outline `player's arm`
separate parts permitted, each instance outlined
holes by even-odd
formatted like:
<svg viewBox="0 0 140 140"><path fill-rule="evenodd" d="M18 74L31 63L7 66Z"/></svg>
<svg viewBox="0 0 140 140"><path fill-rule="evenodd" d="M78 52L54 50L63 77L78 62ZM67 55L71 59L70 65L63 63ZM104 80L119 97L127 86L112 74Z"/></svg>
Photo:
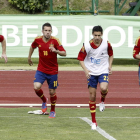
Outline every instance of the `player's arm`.
<svg viewBox="0 0 140 140"><path fill-rule="evenodd" d="M138 53L135 57L135 59L136 59L140 60L140 55Z"/></svg>
<svg viewBox="0 0 140 140"><path fill-rule="evenodd" d="M61 56L66 56L66 51L63 51L57 50L53 47L50 47L50 50L55 53L59 54Z"/></svg>
<svg viewBox="0 0 140 140"><path fill-rule="evenodd" d="M113 59L113 55L111 56L109 56L109 74L112 74L112 67Z"/></svg>
<svg viewBox="0 0 140 140"><path fill-rule="evenodd" d="M32 66L33 64L32 60L31 59L32 53L33 55L34 49L39 45L35 42L37 41L35 39L31 46L29 50L28 61L29 65Z"/></svg>
<svg viewBox="0 0 140 140"><path fill-rule="evenodd" d="M2 45L2 53L1 58L4 58L5 60L5 64L7 62L6 49L6 42L5 38L1 35L0 36L0 41Z"/></svg>
<svg viewBox="0 0 140 140"><path fill-rule="evenodd" d="M35 48L34 48L31 46L29 51L28 60L29 65L32 66L33 64L32 59L31 61L31 57L33 53Z"/></svg>
<svg viewBox="0 0 140 140"><path fill-rule="evenodd" d="M109 74L112 74L112 70L113 56L113 50L111 45L108 41L108 48L109 62Z"/></svg>
<svg viewBox="0 0 140 140"><path fill-rule="evenodd" d="M59 39L56 38L54 41L54 45L56 45L54 47L50 47L50 50L55 53L61 56L66 56L66 52L61 43L59 40Z"/></svg>
<svg viewBox="0 0 140 140"><path fill-rule="evenodd" d="M139 53L140 51L140 47L138 46L134 46L133 53L133 58L136 59L140 60L140 57Z"/></svg>
<svg viewBox="0 0 140 140"><path fill-rule="evenodd" d="M90 72L86 67L84 63L84 61L79 61L79 62L85 73L87 79L89 79L91 75L89 74Z"/></svg>
<svg viewBox="0 0 140 140"><path fill-rule="evenodd" d="M140 48L140 41L139 37L136 41L133 51L133 58L136 59L140 60L140 54L139 56Z"/></svg>
<svg viewBox="0 0 140 140"><path fill-rule="evenodd" d="M78 59L80 64L84 71L87 78L88 80L90 77L90 73L89 75L90 72L86 67L84 63L84 60L87 54L83 43L83 46L80 51L78 55L78 58L76 59Z"/></svg>
<svg viewBox="0 0 140 140"><path fill-rule="evenodd" d="M61 56L66 56L66 51L62 51L56 50L56 53L60 55Z"/></svg>

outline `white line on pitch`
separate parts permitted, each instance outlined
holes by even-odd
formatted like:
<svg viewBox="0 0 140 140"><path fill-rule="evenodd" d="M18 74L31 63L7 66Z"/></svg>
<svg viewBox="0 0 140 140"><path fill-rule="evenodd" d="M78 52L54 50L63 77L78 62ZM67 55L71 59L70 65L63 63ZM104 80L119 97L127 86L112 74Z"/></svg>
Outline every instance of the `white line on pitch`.
<svg viewBox="0 0 140 140"><path fill-rule="evenodd" d="M140 119L140 117L97 117L95 118L102 119L106 118L111 119L118 119L116 118L121 119ZM21 117L19 118L26 117L31 117L32 116L33 117L33 115L31 114L27 116L0 116L0 118L7 117L7 118L10 117ZM81 118L79 119L84 118L92 118L90 117L55 117L58 118L67 118L74 119ZM45 116L43 115L42 115L38 114L40 115L36 114L34 116L41 116L39 117L43 116ZM48 116L48 115L44 115L46 116Z"/></svg>
<svg viewBox="0 0 140 140"><path fill-rule="evenodd" d="M0 107L5 106L3 107L10 106L17 106L20 107L18 106L31 107L39 107L43 104L16 104L12 103L14 104L0 104ZM138 106L136 107L140 106L140 104L105 104L105 106L116 107L135 107ZM87 107L90 105L88 104L56 104L56 106L61 106L66 107L70 106L69 107L75 106L73 107ZM49 106L50 106L50 104L46 105ZM99 104L95 105L98 106L99 106Z"/></svg>
<svg viewBox="0 0 140 140"><path fill-rule="evenodd" d="M97 127L96 131L109 140L117 140L115 138L110 135L98 126ZM78 117L81 119L86 122L90 125L91 125L92 121L90 120L86 117Z"/></svg>

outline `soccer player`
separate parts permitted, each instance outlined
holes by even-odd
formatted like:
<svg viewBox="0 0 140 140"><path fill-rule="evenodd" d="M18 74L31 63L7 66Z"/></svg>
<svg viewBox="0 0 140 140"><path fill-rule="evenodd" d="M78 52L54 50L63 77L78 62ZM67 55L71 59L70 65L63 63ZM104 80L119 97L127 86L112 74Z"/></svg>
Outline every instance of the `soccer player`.
<svg viewBox="0 0 140 140"><path fill-rule="evenodd" d="M58 71L57 54L58 54L61 56L66 56L66 52L65 50L58 39L52 36L51 35L52 31L52 27L50 23L46 23L42 26L42 30L43 36L36 37L31 46L29 51L28 62L30 66L34 64L33 63L31 59L31 57L34 51L34 49L38 47L39 55L39 62L37 70L35 75L34 82L34 88L35 92L41 99L43 101L42 106L42 112L45 114L47 110L47 103L45 95L44 96L43 91L41 88L45 80L46 80L48 84L50 97L51 105L50 113L49 118L55 118L56 115L55 110L55 106L57 98L56 91L58 84Z"/></svg>
<svg viewBox="0 0 140 140"><path fill-rule="evenodd" d="M140 60L140 54L139 56L140 48L140 36L136 39L135 44L133 51L133 55L134 59L136 59ZM139 80L139 87L140 85L140 61L139 64L139 68L138 72Z"/></svg>
<svg viewBox="0 0 140 140"><path fill-rule="evenodd" d="M6 50L6 41L3 35L0 35L0 40L2 47L2 53L1 58L4 58L6 64L7 61Z"/></svg>
<svg viewBox="0 0 140 140"><path fill-rule="evenodd" d="M102 27L100 26L94 26L92 30L93 39L92 39L89 41L84 43L83 46L78 55L78 59L80 63L80 64L84 71L87 79L88 84L89 96L89 106L91 114L92 121L91 128L92 130L96 130L97 125L96 120L96 92L98 82L100 84L101 96L101 101L99 109L101 112L104 111L105 107L104 104L105 98L108 92L108 84L109 80L108 75L113 73L112 72L113 53L113 51L111 45L109 42L102 39L103 31Z"/></svg>

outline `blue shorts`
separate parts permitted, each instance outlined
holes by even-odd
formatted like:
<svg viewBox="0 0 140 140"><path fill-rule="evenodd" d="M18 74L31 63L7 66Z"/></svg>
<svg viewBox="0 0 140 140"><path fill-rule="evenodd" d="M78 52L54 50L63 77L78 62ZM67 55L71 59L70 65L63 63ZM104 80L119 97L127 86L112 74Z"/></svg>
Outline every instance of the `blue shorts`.
<svg viewBox="0 0 140 140"><path fill-rule="evenodd" d="M37 70L35 75L34 82L38 82L42 84L43 84L46 79L47 82L50 90L51 89L56 89L58 85L58 75L57 74L53 75L50 75Z"/></svg>
<svg viewBox="0 0 140 140"><path fill-rule="evenodd" d="M109 83L109 81L108 74L102 74L98 76L91 75L91 76L88 80L87 78L88 82L88 88L90 86L94 88L97 88L98 81L100 83L105 82Z"/></svg>

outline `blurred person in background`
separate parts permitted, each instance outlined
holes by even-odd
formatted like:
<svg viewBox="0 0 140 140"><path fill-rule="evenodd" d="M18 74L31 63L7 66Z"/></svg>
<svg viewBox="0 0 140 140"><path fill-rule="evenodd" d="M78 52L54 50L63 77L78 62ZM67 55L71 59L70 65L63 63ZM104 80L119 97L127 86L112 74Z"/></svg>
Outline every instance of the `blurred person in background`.
<svg viewBox="0 0 140 140"><path fill-rule="evenodd" d="M0 40L2 47L2 53L1 58L4 58L6 64L7 61L6 50L6 41L3 35L0 35Z"/></svg>
<svg viewBox="0 0 140 140"><path fill-rule="evenodd" d="M140 50L140 36L136 39L135 44L135 45L133 49L133 58L135 59L140 60L140 56L139 54ZM138 72L139 82L139 87L140 85L140 61L139 62L139 68Z"/></svg>

